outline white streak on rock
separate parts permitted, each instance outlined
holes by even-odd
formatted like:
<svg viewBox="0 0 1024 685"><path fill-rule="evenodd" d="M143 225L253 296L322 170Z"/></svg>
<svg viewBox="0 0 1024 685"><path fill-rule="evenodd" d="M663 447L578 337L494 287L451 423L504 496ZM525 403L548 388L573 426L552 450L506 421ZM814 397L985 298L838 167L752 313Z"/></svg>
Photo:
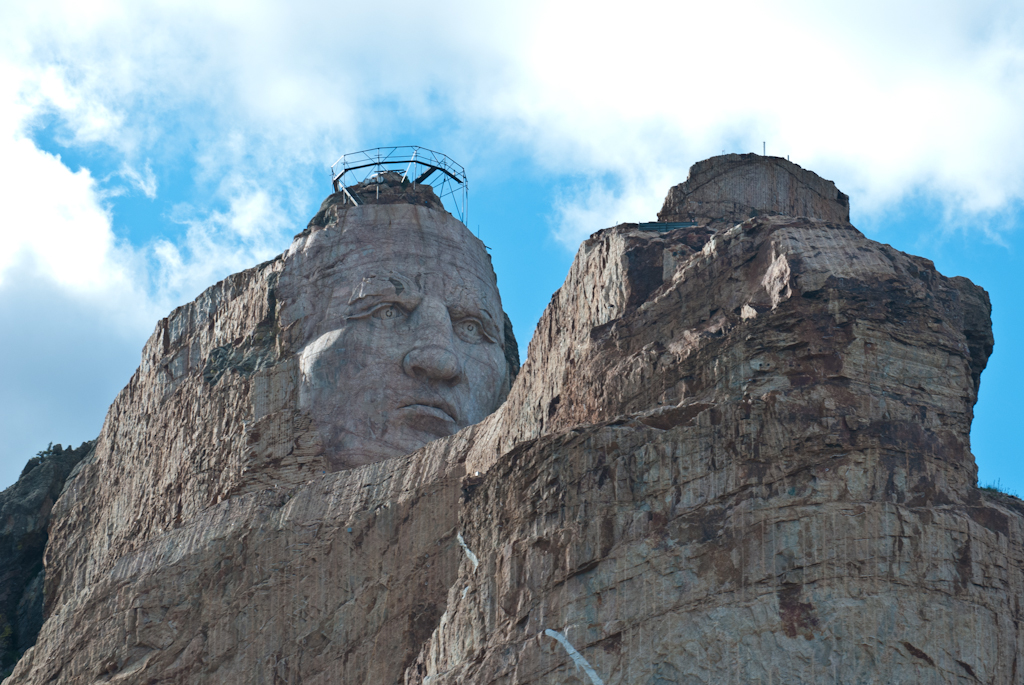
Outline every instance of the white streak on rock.
<svg viewBox="0 0 1024 685"><path fill-rule="evenodd" d="M573 646L562 633L551 629L545 629L544 634L555 639L561 643L578 668L582 668L594 685L604 685L603 681L596 673L587 661Z"/></svg>
<svg viewBox="0 0 1024 685"><path fill-rule="evenodd" d="M461 533L457 533L457 539L460 545L471 562L472 562L474 571L477 569L479 563L478 559L474 553L467 546Z"/></svg>

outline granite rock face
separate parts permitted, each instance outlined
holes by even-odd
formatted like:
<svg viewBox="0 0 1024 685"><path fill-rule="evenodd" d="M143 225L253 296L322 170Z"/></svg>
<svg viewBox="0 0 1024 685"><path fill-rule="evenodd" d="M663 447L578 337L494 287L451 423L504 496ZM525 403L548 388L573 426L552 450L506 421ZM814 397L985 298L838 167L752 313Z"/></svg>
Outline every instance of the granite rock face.
<svg viewBox="0 0 1024 685"><path fill-rule="evenodd" d="M225 281L166 321L147 346L143 366L112 408L95 454L56 504L47 555L47 622L9 682L220 683L419 683L1024 682L1020 598L1024 593L1024 508L1018 499L980 492L968 436L978 384L992 347L987 294L963 278L944 278L929 262L868 240L845 220L845 198L830 183L783 161L726 157L697 164L673 207L699 195L708 215L668 214L663 232L626 225L600 231L583 244L569 274L539 323L526 361L501 408L481 421L410 454L330 473L315 420L298 407L296 359L309 338L279 304L287 256ZM786 202L756 194L741 179L789 175ZM721 167L717 200L701 174Z"/></svg>
<svg viewBox="0 0 1024 685"><path fill-rule="evenodd" d="M34 643L43 621L43 555L47 539L47 530L53 505L60 495L66 480L76 467L93 450L94 442L86 442L75 449L52 445L28 461L18 481L0 493L0 660L0 675L7 675L20 655Z"/></svg>

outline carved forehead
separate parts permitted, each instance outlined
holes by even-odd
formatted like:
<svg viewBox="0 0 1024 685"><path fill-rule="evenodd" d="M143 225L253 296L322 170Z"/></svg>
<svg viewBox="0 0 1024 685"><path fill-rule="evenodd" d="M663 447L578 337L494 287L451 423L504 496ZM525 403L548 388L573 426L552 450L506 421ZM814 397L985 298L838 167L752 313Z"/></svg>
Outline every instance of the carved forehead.
<svg viewBox="0 0 1024 685"><path fill-rule="evenodd" d="M415 297L427 294L444 297L450 304L491 302L497 293L496 287L484 280L475 279L473 275L458 272L440 271L442 270L410 273L393 269L394 264L386 263L377 263L363 273L351 272L348 287L351 292L348 299L348 304L352 304L362 299L393 296Z"/></svg>
<svg viewBox="0 0 1024 685"><path fill-rule="evenodd" d="M365 280L373 281L376 287L387 287L389 276L400 282L400 288L414 288L419 291L461 298L471 294L497 302L498 296L496 281L489 257L479 241L463 227L408 225L397 224L379 227L356 226L346 232L342 242L345 248L338 266L340 284L357 290Z"/></svg>
<svg viewBox="0 0 1024 685"><path fill-rule="evenodd" d="M310 233L292 247L290 264L282 275L278 294L282 327L288 328L292 322L301 322L291 335L296 344L301 345L338 326L347 317L353 295L369 280L365 287L372 289L396 288L388 279L392 275L399 283L426 274L436 274L434 285L428 279L424 285L431 288L431 295L444 297L450 309L464 304L488 310L499 323L502 319L500 300L490 259L482 243L464 226L447 215L415 206L392 205L384 207L374 206L351 208L340 217L341 221Z"/></svg>
<svg viewBox="0 0 1024 685"><path fill-rule="evenodd" d="M365 304L374 299L413 299L427 295L442 298L449 309L484 314L500 328L503 319L499 294L489 257L479 240L462 225L451 220L446 222L389 221L374 224L356 223L348 227L338 239L330 272L327 307L312 333L318 334L342 325L357 304Z"/></svg>

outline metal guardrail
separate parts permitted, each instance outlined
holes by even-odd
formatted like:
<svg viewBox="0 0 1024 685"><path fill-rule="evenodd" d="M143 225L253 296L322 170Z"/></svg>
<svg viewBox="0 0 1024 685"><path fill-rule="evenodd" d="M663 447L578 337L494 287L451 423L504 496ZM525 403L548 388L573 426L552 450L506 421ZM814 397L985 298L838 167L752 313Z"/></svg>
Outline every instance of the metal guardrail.
<svg viewBox="0 0 1024 685"><path fill-rule="evenodd" d="M464 168L445 154L418 146L394 146L369 149L343 155L331 167L332 184L335 192L343 192L356 204L355 200L348 191L348 187L378 178L386 171L401 172L403 181L419 184L427 183L432 186L442 203L461 221L468 226L468 180Z"/></svg>

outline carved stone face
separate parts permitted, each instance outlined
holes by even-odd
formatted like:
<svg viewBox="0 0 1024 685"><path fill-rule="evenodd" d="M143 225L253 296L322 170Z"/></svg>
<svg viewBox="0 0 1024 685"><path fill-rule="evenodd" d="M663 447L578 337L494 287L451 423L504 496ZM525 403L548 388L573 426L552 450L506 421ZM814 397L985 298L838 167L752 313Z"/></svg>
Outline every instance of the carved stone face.
<svg viewBox="0 0 1024 685"><path fill-rule="evenodd" d="M504 317L487 254L465 228L411 222L407 225L349 227L345 234L346 249L338 268L343 275L331 294L327 314L316 335L301 352L300 405L313 416L324 443L326 457L333 468L351 467L409 453L437 438L447 436L488 416L500 403L508 372L502 346Z"/></svg>

